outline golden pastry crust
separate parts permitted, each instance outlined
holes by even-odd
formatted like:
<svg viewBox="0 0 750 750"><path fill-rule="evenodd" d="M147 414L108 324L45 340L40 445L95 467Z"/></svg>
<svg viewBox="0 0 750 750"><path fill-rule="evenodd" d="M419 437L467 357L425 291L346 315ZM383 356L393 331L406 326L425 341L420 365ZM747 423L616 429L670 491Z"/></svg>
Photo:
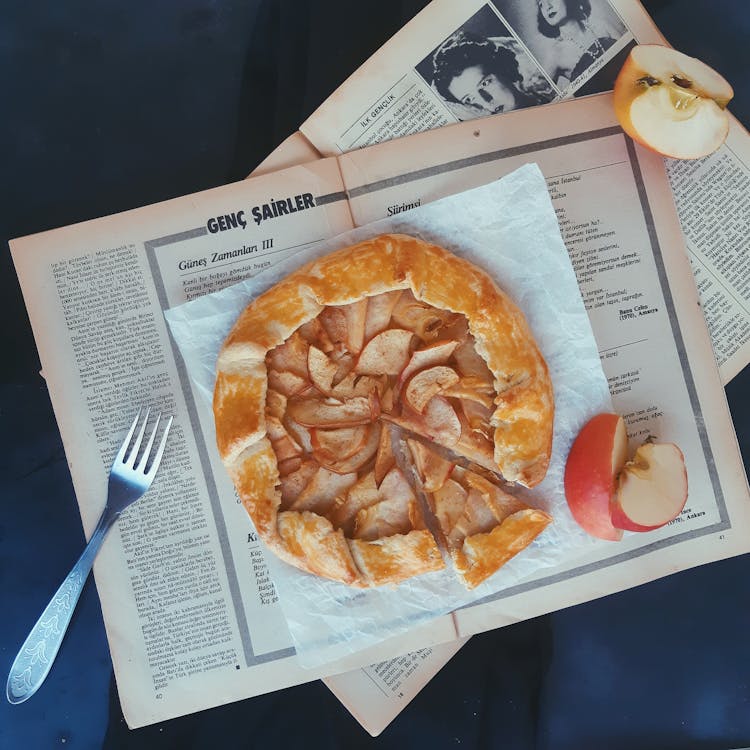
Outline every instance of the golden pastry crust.
<svg viewBox="0 0 750 750"><path fill-rule="evenodd" d="M462 547L452 552L455 567L467 587L473 588L490 576L509 560L528 546L546 527L551 521L551 516L537 509L526 508L508 516L489 532L471 535L464 540Z"/></svg>
<svg viewBox="0 0 750 750"><path fill-rule="evenodd" d="M267 436L266 399L269 392L266 356L328 307L345 305L396 290L409 290L418 301L465 317L476 348L492 374L495 390L491 421L494 438L492 467L507 480L531 487L543 480L551 454L554 402L548 371L522 313L483 270L441 248L406 235L385 235L339 250L299 268L247 306L227 338L217 360L217 378L213 401L218 449L242 500L263 539L279 556L303 569L356 586L370 586L391 583L444 566L439 550L428 532L415 526L378 540L349 539L322 516L304 509L282 509L279 467Z"/></svg>

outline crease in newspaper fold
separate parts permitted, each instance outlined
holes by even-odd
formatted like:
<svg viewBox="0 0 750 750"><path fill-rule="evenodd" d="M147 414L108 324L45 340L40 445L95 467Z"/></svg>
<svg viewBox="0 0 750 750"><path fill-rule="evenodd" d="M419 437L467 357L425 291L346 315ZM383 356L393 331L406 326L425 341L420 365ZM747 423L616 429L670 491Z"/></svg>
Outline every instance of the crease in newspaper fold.
<svg viewBox="0 0 750 750"><path fill-rule="evenodd" d="M72 475L85 529L92 527L98 508L104 468L111 460L109 425L122 420L134 396L177 415L167 453L151 494L125 515L100 552L95 573L125 717L132 728L323 676L373 730L386 725L449 657L451 651L432 647L453 637L456 622L464 635L581 602L680 570L748 551L748 488L703 312L696 303L700 289L704 305L728 236L707 261L706 227L687 234L689 260L663 161L627 143L614 120L606 94L459 124L152 206L12 241L11 248ZM475 604L432 626L407 632L385 650L377 648L312 674L298 666L261 547L212 448L213 425L169 336L162 311L267 269L315 241L351 231L354 227L496 179L531 160L541 167L588 313L615 408L625 416L634 443L651 431L681 444L687 461L691 493L684 513L664 529L644 535L629 534L616 546L599 545L589 561L528 580L499 597ZM684 182L677 210L715 220L689 186L709 176L717 212L730 211L734 205L721 186L721 169L736 173L739 187L747 182L747 139L733 134L720 158L689 166L675 178ZM657 33L636 2L611 3L637 40L647 40ZM720 328L714 332L741 344L724 362L743 360L745 328ZM403 696L377 703L364 688L365 681L384 698L401 680ZM420 652L401 663L389 663L397 652ZM331 676L364 665L377 665L338 679ZM439 43L455 29L432 30ZM430 11L420 23L438 24ZM693 270L705 262L703 278Z"/></svg>

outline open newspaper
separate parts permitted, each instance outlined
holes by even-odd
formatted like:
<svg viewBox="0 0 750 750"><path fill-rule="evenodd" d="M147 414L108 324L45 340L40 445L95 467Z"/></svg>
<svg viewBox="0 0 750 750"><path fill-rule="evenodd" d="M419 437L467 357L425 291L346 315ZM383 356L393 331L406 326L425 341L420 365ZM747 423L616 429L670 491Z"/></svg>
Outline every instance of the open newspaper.
<svg viewBox="0 0 750 750"><path fill-rule="evenodd" d="M469 0L459 3L449 0L434 0L351 76L301 127L256 169L255 174L324 156L340 154L404 135L570 97L578 97L610 90L627 53L635 43L666 43L638 0L591 0L591 12L583 19L577 34L556 27L554 18L547 19L535 2L515 0ZM750 290L745 239L750 231L750 139L746 130L733 117L727 142L717 153L697 161L666 160L666 166L722 379L727 384L750 360ZM496 78L515 81L504 94L488 75L474 81L465 70L474 66L497 71ZM419 200L419 195L411 195L404 206Z"/></svg>
<svg viewBox="0 0 750 750"><path fill-rule="evenodd" d="M120 437L112 431L130 421L135 403L147 402L176 416L164 462L151 493L127 512L105 543L94 569L123 709L128 725L135 727L325 676L347 672L333 689L372 734L379 732L459 646L459 638L621 590L676 571L748 551L750 501L736 440L662 160L632 144L615 124L609 94L515 112L476 124L462 123L148 207L12 241L11 248L69 463L86 533L92 532L105 494L107 470ZM599 543L587 559L540 573L481 601L340 662L305 671L297 662L259 540L234 494L213 445L211 411L198 400L166 329L164 310L237 281L290 256L314 240L332 237L418 201L423 203L495 180L527 162L536 162L544 174L590 319L616 409L624 415L634 442L651 433L679 443L686 456L690 486L688 506L672 524L656 532L629 535L620 544ZM362 712L364 679L377 694Z"/></svg>

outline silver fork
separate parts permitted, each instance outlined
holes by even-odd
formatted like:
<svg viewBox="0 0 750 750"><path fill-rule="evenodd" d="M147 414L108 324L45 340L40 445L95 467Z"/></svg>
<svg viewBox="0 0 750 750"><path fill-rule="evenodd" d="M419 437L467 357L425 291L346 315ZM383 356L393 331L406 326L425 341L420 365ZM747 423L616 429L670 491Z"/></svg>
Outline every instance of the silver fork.
<svg viewBox="0 0 750 750"><path fill-rule="evenodd" d="M173 417L166 420L159 446L151 453L162 416L158 415L144 449L140 450L149 416L148 409L134 441L133 440L143 410L139 410L122 445L115 458L109 476L107 501L98 523L81 556L55 594L24 642L11 667L6 687L7 700L12 704L20 703L31 697L42 684L50 669L59 649L83 587L93 564L94 559L108 531L124 510L143 495L151 485L161 460Z"/></svg>

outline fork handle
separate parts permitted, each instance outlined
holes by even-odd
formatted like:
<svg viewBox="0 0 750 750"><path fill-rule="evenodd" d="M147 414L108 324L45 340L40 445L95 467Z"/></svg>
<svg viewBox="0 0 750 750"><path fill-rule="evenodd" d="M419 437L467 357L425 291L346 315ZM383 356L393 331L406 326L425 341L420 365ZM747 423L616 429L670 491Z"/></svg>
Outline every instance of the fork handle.
<svg viewBox="0 0 750 750"><path fill-rule="evenodd" d="M11 704L21 703L31 697L43 683L53 663L61 644L96 555L109 529L119 514L112 514L105 508L94 532L80 557L58 589L23 643L11 667L6 687L6 697Z"/></svg>

